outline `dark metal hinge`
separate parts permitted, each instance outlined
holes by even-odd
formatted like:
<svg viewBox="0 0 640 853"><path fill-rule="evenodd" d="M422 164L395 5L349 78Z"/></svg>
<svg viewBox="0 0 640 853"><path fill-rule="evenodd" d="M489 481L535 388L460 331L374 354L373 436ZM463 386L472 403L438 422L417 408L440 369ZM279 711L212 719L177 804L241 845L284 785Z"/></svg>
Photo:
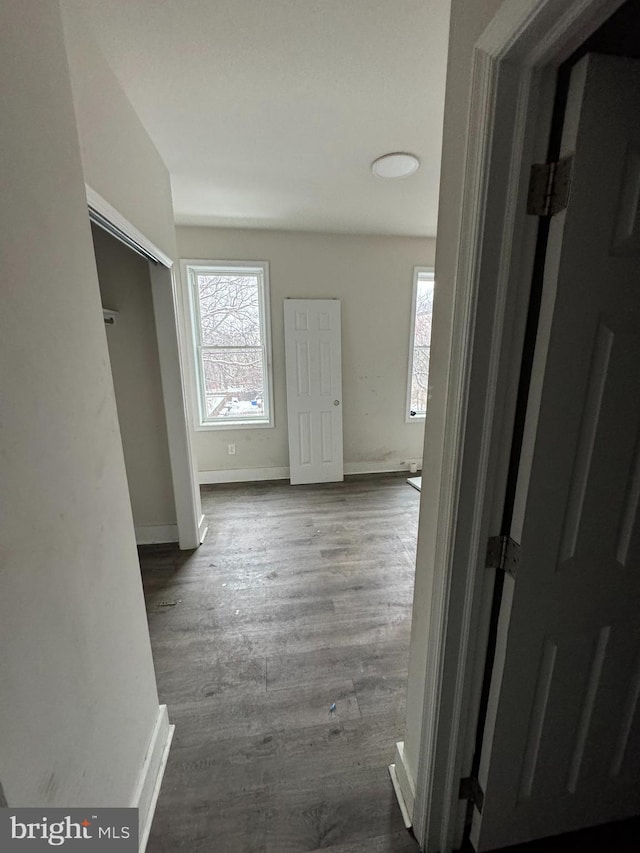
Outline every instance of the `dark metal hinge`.
<svg viewBox="0 0 640 853"><path fill-rule="evenodd" d="M552 216L566 208L569 200L573 171L573 154L552 163L542 164L534 164L531 168L527 204L527 214L544 217Z"/></svg>
<svg viewBox="0 0 640 853"><path fill-rule="evenodd" d="M520 560L520 545L506 535L490 537L488 540L486 559L486 567L497 569L506 573L515 578Z"/></svg>
<svg viewBox="0 0 640 853"><path fill-rule="evenodd" d="M466 800L470 802L482 813L484 801L484 793L477 778L471 776L460 779L459 796L459 800Z"/></svg>

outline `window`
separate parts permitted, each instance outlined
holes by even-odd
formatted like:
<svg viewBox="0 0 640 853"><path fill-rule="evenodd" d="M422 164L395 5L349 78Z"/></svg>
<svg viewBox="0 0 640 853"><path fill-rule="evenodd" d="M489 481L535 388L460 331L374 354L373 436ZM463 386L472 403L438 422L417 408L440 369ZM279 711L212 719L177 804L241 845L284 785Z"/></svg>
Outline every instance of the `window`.
<svg viewBox="0 0 640 853"><path fill-rule="evenodd" d="M194 368L198 407L197 428L233 428L245 426L273 426L268 270L268 263L205 262L184 262L185 277L188 283L193 344Z"/></svg>
<svg viewBox="0 0 640 853"><path fill-rule="evenodd" d="M424 420L427 407L432 316L434 292L434 269L415 267L414 272L413 297L407 404L407 421Z"/></svg>

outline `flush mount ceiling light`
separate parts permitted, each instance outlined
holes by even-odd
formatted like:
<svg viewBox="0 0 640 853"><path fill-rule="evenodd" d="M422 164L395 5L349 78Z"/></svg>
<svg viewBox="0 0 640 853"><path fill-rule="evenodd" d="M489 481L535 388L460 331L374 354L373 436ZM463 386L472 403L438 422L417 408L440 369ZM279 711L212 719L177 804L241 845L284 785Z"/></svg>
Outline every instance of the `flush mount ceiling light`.
<svg viewBox="0 0 640 853"><path fill-rule="evenodd" d="M378 177L387 178L401 178L406 177L416 172L419 167L420 163L419 159L414 155L402 152L397 152L381 156L374 161L371 165L372 172Z"/></svg>

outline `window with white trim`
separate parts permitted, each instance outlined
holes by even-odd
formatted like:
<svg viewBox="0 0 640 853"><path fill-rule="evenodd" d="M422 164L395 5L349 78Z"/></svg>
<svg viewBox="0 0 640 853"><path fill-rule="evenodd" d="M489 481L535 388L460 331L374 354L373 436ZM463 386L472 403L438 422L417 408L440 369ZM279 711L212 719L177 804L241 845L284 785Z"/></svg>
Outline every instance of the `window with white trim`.
<svg viewBox="0 0 640 853"><path fill-rule="evenodd" d="M434 272L432 268L416 267L414 271L413 294L407 402L407 421L424 420L427 408L432 318L434 291Z"/></svg>
<svg viewBox="0 0 640 853"><path fill-rule="evenodd" d="M273 427L273 419L268 264L260 263L199 261L182 263L188 284L196 393L198 409L197 428Z"/></svg>

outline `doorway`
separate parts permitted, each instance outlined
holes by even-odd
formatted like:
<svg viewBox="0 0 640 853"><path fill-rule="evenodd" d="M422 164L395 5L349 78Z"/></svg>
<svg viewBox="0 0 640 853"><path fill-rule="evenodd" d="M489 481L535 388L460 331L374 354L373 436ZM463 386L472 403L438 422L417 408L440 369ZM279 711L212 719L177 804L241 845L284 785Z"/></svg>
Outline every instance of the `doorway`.
<svg viewBox="0 0 640 853"><path fill-rule="evenodd" d="M146 265L150 284L156 347L152 346L148 339L147 353L156 352L158 357L164 416L162 420L166 428L178 543L181 549L196 549L206 537L207 528L202 509L194 454L187 420L185 395L180 354L180 332L176 306L178 301L172 260L152 243L94 190L86 185L89 216L92 225L97 226L130 251L141 258ZM158 537L175 537L172 524L166 525L144 524L149 529L144 532L158 541ZM166 482L165 484L164 515L169 513ZM143 315L148 326L151 321L148 312L148 300ZM117 313L107 316L110 325L117 323ZM162 455L160 439L155 450ZM138 276L144 276L139 267ZM133 428L132 434L140 431ZM157 381L154 385L157 392Z"/></svg>
<svg viewBox="0 0 640 853"><path fill-rule="evenodd" d="M619 7L621 3L532 2L503 5L473 50L471 90L474 94L468 125L468 145L461 233L457 243L457 287L446 420L451 438L445 460L434 542L437 568L430 591L425 661L420 688L424 701L420 719L420 746L417 764L407 766L417 774L413 812L415 832L427 850L450 850L460 845L465 802L460 800L461 780L469 778L473 754L473 734L479 706L494 570L487 561L488 539L500 534L518 377L532 269L534 265L537 221L526 216L530 163L545 163L557 68Z"/></svg>
<svg viewBox="0 0 640 853"><path fill-rule="evenodd" d="M628 817L640 812L637 771L631 757L637 749L638 653L637 608L640 592L633 569L640 559L636 535L640 421L640 301L637 290L637 209L629 217L627 193L633 190L637 208L636 140L640 125L640 62L589 53L571 68L560 147L561 163L570 163L573 184L564 210L547 214L548 236L538 325L521 447L516 446L518 469L505 534L515 557L505 568L501 606L496 616L495 656L477 778L485 794L482 812L474 808L472 837L475 849L486 850Z"/></svg>
<svg viewBox="0 0 640 853"><path fill-rule="evenodd" d="M92 235L102 302L107 339L137 545L178 542L178 531L167 434L148 261L137 254L93 223Z"/></svg>

